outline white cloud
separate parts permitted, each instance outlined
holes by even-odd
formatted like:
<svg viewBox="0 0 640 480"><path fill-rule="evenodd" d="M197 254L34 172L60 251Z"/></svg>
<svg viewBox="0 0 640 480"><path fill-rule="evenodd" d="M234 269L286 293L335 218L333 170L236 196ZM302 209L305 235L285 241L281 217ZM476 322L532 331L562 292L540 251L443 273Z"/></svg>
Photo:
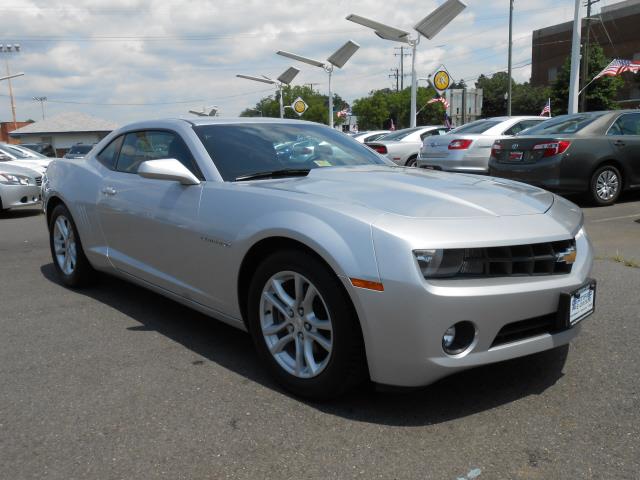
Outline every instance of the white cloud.
<svg viewBox="0 0 640 480"><path fill-rule="evenodd" d="M350 37L362 46L345 68L334 74L333 90L348 101L367 94L370 90L393 86L390 69L398 67L397 44L379 39L369 30L345 20L346 14L357 13L409 30L416 21L438 5L441 1L383 0L272 0L76 0L15 0L0 7L0 14L4 20L0 42L22 43L23 51L10 59L12 71L25 71L25 76L13 81L19 119L40 117L40 107L30 99L34 96L48 96L47 113L78 110L120 122L169 115L180 115L188 109L217 103L225 115L235 115L271 92L267 85L236 79L235 73L276 76L292 64L302 69L295 83L313 83L321 91L327 91L327 76L322 70L295 63L275 55L276 50L283 49L322 60ZM473 80L480 74L504 69L507 63L507 41L508 3L502 0L468 0L468 9L432 41L422 39L416 60L419 76L424 76L440 64L445 63L455 79ZM514 25L514 65L519 66L531 60L531 30L571 19L573 4L571 0L542 0L525 4L517 1ZM0 87L0 120L9 120L11 116L5 81ZM190 104L130 106L100 105L95 104L166 103L193 100ZM530 66L513 70L517 81L528 81ZM52 100L79 101L81 105L56 103ZM405 58L405 74L410 72L410 58Z"/></svg>

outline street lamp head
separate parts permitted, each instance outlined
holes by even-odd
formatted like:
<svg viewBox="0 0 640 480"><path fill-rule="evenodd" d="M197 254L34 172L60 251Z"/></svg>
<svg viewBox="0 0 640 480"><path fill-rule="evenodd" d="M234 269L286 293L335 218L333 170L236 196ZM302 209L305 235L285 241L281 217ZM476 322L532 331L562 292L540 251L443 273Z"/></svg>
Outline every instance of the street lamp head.
<svg viewBox="0 0 640 480"><path fill-rule="evenodd" d="M346 63L360 47L360 45L350 40L349 40L328 58L328 62L337 67L342 68Z"/></svg>
<svg viewBox="0 0 640 480"><path fill-rule="evenodd" d="M284 84L289 85L300 71L300 70L294 67L290 67L278 77L278 81Z"/></svg>
<svg viewBox="0 0 640 480"><path fill-rule="evenodd" d="M409 32L387 25L381 23L355 14L350 14L345 18L348 20L366 27L373 29L377 35L381 38L388 40L406 43L409 43Z"/></svg>
<svg viewBox="0 0 640 480"><path fill-rule="evenodd" d="M414 26L414 29L428 39L432 39L434 37L461 12L466 8L466 4L459 0L447 0L446 2L437 8Z"/></svg>
<svg viewBox="0 0 640 480"><path fill-rule="evenodd" d="M237 74L236 77L242 78L254 81L270 84L274 84L277 82L266 77L265 78L252 76L249 75Z"/></svg>
<svg viewBox="0 0 640 480"><path fill-rule="evenodd" d="M280 50L280 51L275 52L279 55L295 60L314 66L322 68L325 68L325 63L320 61L315 60L292 53Z"/></svg>

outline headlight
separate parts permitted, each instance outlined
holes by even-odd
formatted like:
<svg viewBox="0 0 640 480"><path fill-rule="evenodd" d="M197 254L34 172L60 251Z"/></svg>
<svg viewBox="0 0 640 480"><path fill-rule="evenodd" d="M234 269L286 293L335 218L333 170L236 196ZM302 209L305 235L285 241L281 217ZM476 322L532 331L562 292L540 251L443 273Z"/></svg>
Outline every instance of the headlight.
<svg viewBox="0 0 640 480"><path fill-rule="evenodd" d="M0 173L0 183L11 185L29 185L29 177L24 176L20 175L16 175L7 173Z"/></svg>
<svg viewBox="0 0 640 480"><path fill-rule="evenodd" d="M441 249L433 249L429 250L414 250L414 254L420 267L422 273L425 278L451 277L458 274L462 268L465 260L465 249L447 249L446 251Z"/></svg>

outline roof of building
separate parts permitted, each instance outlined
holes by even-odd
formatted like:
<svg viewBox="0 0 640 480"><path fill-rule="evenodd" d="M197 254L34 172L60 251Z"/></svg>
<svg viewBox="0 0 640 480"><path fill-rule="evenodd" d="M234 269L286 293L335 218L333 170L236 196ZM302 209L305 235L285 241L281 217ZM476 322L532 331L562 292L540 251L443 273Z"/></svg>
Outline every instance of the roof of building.
<svg viewBox="0 0 640 480"><path fill-rule="evenodd" d="M82 132L110 132L118 127L115 123L85 114L76 112L66 112L28 125L10 132L10 136L19 136L29 134L44 134Z"/></svg>

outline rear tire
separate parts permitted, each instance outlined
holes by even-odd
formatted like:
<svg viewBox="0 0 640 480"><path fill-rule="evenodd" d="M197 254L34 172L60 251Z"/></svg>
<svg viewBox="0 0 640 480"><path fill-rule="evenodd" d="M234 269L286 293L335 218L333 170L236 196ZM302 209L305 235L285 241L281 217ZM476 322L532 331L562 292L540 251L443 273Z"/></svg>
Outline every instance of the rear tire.
<svg viewBox="0 0 640 480"><path fill-rule="evenodd" d="M619 170L614 165L605 165L598 168L593 174L590 180L590 188L589 193L592 201L599 206L608 206L614 204L621 192L623 184L623 179Z"/></svg>
<svg viewBox="0 0 640 480"><path fill-rule="evenodd" d="M406 165L408 167L416 167L417 163L417 156L412 156L414 157L411 157L407 160Z"/></svg>
<svg viewBox="0 0 640 480"><path fill-rule="evenodd" d="M74 288L81 288L90 285L95 279L96 273L85 256L77 229L69 211L64 205L60 204L55 207L50 217L49 228L50 246L54 267L58 276L64 285Z"/></svg>
<svg viewBox="0 0 640 480"><path fill-rule="evenodd" d="M294 249L274 253L263 261L256 270L249 289L248 302L248 325L259 355L277 382L285 389L296 395L316 400L322 400L338 396L360 384L367 374L363 340L358 320L352 305L335 274L314 256Z"/></svg>

